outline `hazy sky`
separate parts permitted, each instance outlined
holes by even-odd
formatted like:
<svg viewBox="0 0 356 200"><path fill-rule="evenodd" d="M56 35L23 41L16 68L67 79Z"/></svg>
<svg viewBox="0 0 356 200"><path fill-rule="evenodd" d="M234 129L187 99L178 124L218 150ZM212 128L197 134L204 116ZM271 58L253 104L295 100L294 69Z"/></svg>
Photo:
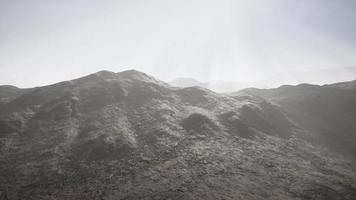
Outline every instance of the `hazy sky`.
<svg viewBox="0 0 356 200"><path fill-rule="evenodd" d="M204 81L213 79L243 81L253 81L265 76L289 70L356 66L356 0L350 0L95 0L0 0L0 84L10 84L22 87L41 85L74 78L101 70L121 71L127 69L134 68L148 73L164 80L170 80L176 77L193 77Z"/></svg>

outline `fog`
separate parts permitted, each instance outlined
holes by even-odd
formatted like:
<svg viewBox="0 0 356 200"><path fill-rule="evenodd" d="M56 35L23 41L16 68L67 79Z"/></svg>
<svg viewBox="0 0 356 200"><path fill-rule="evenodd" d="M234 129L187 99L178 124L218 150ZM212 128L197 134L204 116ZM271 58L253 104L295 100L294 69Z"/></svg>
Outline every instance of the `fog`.
<svg viewBox="0 0 356 200"><path fill-rule="evenodd" d="M82 0L14 0L10 1L2 0L0 4L0 84L9 84L21 87L29 87L49 84L86 75L101 70L120 71L133 68L150 74L162 80L169 81L178 77L189 77L204 81L216 80L246 82L262 82L268 80L276 85L280 83L273 78L282 74L290 74L283 79L295 83L305 80L293 77L293 72L311 70L317 75L319 69L340 69L337 81L353 78L351 67L356 66L356 2L352 0L268 0L264 1L250 0L153 0L149 1L137 0L86 1ZM324 78L313 79L314 75L306 81L317 83L327 83L336 71L335 70Z"/></svg>

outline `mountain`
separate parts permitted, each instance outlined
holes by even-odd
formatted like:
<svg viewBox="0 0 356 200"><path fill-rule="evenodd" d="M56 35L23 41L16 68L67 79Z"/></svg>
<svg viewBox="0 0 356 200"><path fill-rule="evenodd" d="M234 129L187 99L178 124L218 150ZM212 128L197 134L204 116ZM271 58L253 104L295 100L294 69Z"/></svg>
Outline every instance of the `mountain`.
<svg viewBox="0 0 356 200"><path fill-rule="evenodd" d="M74 80L61 82L53 85L28 89L11 88L0 91L3 102L0 107L0 199L187 199L345 199L356 199L356 172L355 151L350 144L356 137L352 131L355 126L349 122L356 116L354 112L356 105L352 104L354 93L354 83L343 83L327 86L290 86L269 90L252 89L232 94L219 94L201 87L173 87L144 73L133 70L118 73L103 71ZM314 106L320 100L332 110L339 119L335 122L335 130L346 130L341 135L348 139L333 138L335 142L346 145L343 150L336 149L326 141L317 143L313 139L324 135L301 119L304 115L317 122L331 128L332 117L325 117L320 109ZM311 110L298 111L302 104ZM299 92L304 98L297 96L298 87L302 87ZM340 102L334 97L328 101L334 95L340 95ZM329 90L334 93L325 96ZM308 87L314 87L310 92Z"/></svg>
<svg viewBox="0 0 356 200"><path fill-rule="evenodd" d="M356 67L347 67L345 68L328 68L324 69L304 70L298 70L285 72L270 76L251 82L225 81L215 81L201 82L197 80L190 78L177 78L168 83L172 84L171 85L179 87L188 87L197 86L206 88L214 91L220 93L227 93L236 92L243 89L248 88L262 88L266 89L278 87L282 85L296 85L300 83L317 84L322 84L335 83L345 81L350 81L356 79Z"/></svg>
<svg viewBox="0 0 356 200"><path fill-rule="evenodd" d="M191 78L177 78L168 83L174 86L181 87L191 87L196 86L206 88L213 91L220 93L224 93L235 92L242 89L247 88L253 87L262 88L266 88L266 86L262 84L251 82L243 82L223 81L217 81L201 82Z"/></svg>
<svg viewBox="0 0 356 200"><path fill-rule="evenodd" d="M195 79L191 78L177 78L168 83L174 86L181 87L193 87L195 86L202 87L206 88L207 87L207 83L201 82Z"/></svg>
<svg viewBox="0 0 356 200"><path fill-rule="evenodd" d="M7 103L8 102L14 99L22 94L27 92L28 91L32 89L21 89L14 86L6 85L2 85L4 86L0 86L0 106Z"/></svg>
<svg viewBox="0 0 356 200"><path fill-rule="evenodd" d="M239 92L242 93L256 95L266 99L277 105L295 122L305 129L309 134L309 139L315 143L321 144L340 152L356 155L356 146L354 145L356 142L356 123L356 80L352 81L320 86L318 85L302 84L295 86L291 86L285 85L275 89L246 89Z"/></svg>
<svg viewBox="0 0 356 200"><path fill-rule="evenodd" d="M356 79L356 67L347 67L345 68L328 68L324 69L304 70L298 70L286 72L271 76L258 81L257 82L261 83L265 83L269 87L278 87L282 85L295 85L301 83L318 84L322 84L335 83L345 81L350 81Z"/></svg>

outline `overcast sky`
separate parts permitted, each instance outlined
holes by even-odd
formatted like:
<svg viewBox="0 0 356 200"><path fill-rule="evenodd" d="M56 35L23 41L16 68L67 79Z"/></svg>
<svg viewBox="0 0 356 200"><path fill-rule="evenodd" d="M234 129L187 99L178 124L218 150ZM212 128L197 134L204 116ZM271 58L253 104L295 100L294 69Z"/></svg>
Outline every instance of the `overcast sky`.
<svg viewBox="0 0 356 200"><path fill-rule="evenodd" d="M331 68L356 66L356 0L350 0L95 0L0 0L0 84L8 84L24 87L43 85L74 78L102 70L120 71L133 68L150 74L167 81L177 77L192 77L203 81L213 80L253 81L266 76L290 70L301 69Z"/></svg>

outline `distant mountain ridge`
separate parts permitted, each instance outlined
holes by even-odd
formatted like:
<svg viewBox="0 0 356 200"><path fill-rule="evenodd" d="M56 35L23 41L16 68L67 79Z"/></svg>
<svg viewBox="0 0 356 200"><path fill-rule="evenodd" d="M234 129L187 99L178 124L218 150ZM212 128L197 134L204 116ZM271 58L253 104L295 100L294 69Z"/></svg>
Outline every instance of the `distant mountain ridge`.
<svg viewBox="0 0 356 200"><path fill-rule="evenodd" d="M201 82L192 78L177 78L168 83L172 84L170 85L181 87L188 87L197 86L202 87L221 93L236 92L243 89L248 88L258 88L265 89L278 87L284 85L297 85L302 83L322 85L347 81L351 81L356 79L356 67L347 67L345 68L329 68L325 69L303 70L297 70L286 72L281 73L250 82L226 81L215 81Z"/></svg>
<svg viewBox="0 0 356 200"><path fill-rule="evenodd" d="M356 120L356 80L353 81L338 83L320 86L319 85L301 84L294 86L285 85L274 89L260 89L250 88L237 92L259 96L268 100L277 105L295 122L310 132L310 136L312 140L319 143L323 143L337 151L346 151L355 153L356 149L355 145L356 141L356 124L354 123Z"/></svg>
<svg viewBox="0 0 356 200"><path fill-rule="evenodd" d="M260 88L266 88L266 86L262 84L250 82L245 82L221 81L217 81L201 82L192 78L177 78L169 82L171 85L179 87L191 87L196 86L206 88L216 92L222 93L235 92L242 89L247 88L253 87Z"/></svg>
<svg viewBox="0 0 356 200"><path fill-rule="evenodd" d="M261 82L265 83L269 88L278 87L282 85L295 85L303 83L314 84L321 85L334 83L347 81L351 81L356 79L356 67L347 67L343 68L328 68L324 69L304 70L296 70L282 73L259 80L256 82Z"/></svg>

